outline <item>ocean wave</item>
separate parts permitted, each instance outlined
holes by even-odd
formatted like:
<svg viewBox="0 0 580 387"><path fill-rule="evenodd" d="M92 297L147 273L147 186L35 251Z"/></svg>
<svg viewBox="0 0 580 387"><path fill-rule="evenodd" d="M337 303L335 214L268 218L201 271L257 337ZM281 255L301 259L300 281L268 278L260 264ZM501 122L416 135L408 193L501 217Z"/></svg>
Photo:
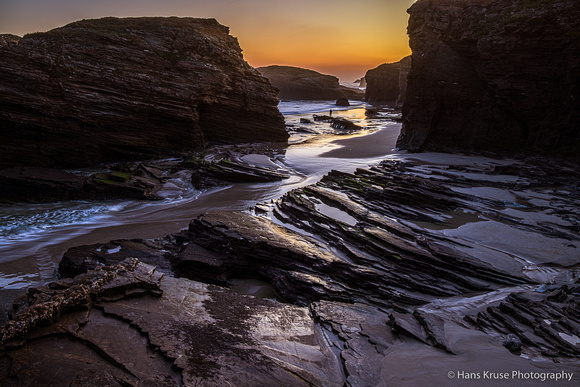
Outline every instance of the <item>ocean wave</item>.
<svg viewBox="0 0 580 387"><path fill-rule="evenodd" d="M45 231L54 228L75 224L84 224L103 221L106 217L115 212L120 211L126 206L126 203L116 202L107 203L99 202L73 201L75 202L66 202L46 204L15 206L0 208L0 246L3 241L18 239Z"/></svg>
<svg viewBox="0 0 580 387"><path fill-rule="evenodd" d="M283 115L303 114L312 113L327 113L331 110L336 111L348 110L367 106L366 103L362 101L349 101L351 105L347 107L336 106L335 101L325 100L283 100L279 102L278 108Z"/></svg>

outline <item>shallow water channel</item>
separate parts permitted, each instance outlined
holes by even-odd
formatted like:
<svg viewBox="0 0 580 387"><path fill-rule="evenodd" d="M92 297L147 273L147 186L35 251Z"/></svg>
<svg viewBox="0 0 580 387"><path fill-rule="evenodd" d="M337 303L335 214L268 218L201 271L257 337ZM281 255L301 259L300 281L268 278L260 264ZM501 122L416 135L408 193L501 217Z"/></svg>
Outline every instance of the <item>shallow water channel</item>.
<svg viewBox="0 0 580 387"><path fill-rule="evenodd" d="M0 289L21 289L54 280L56 267L65 250L73 246L107 242L115 239L148 238L162 237L186 228L190 220L202 213L211 210L244 210L258 203L278 198L292 189L317 182L320 178L333 169L351 172L358 168L374 164L392 152L400 127L386 112L369 118L365 113L367 108L363 103L340 111L327 101L288 101L280 103L280 109L285 116L287 124L295 133L286 147L273 146L274 162L291 171L291 177L281 182L256 184L235 184L203 192L195 191L189 182L190 176L186 174L167 182L162 192L165 199L161 201L116 200L112 201L82 201L4 206L0 207ZM331 124L323 122L301 123L301 119L312 119L313 114L328 114L332 108L333 115L351 120L364 128L359 134L329 134L326 129ZM308 130L306 134L300 130L300 125Z"/></svg>

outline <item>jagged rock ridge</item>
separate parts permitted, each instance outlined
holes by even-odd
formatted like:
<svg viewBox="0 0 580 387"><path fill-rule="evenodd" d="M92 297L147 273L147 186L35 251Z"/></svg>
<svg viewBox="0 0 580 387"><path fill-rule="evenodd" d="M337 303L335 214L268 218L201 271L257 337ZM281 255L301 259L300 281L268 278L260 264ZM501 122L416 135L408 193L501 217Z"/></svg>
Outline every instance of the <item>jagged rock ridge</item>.
<svg viewBox="0 0 580 387"><path fill-rule="evenodd" d="M270 83L244 61L237 39L228 34L229 29L213 19L173 18L108 18L80 21L43 33L30 34L17 41L7 36L0 49L0 155L0 168L18 165L34 165L63 167L93 165L106 161L124 161L170 155L178 152L203 147L206 142L233 143L255 141L285 141L287 137L282 116L277 109L276 91Z"/></svg>
<svg viewBox="0 0 580 387"><path fill-rule="evenodd" d="M492 1L442 1L420 0L409 9L410 16L408 31L412 52L412 66L408 81L407 98L403 109L404 123L398 146L403 149L416 150L483 150L517 152L556 152L577 155L580 148L579 132L580 128L580 46L577 32L580 28L580 2L569 0L555 2L530 0Z"/></svg>

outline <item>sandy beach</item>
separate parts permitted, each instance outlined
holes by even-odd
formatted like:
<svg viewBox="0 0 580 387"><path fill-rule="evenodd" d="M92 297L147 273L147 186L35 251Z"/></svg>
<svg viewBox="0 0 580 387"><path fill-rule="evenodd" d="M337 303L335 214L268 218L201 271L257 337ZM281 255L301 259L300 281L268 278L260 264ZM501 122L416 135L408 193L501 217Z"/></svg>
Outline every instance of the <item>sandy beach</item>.
<svg viewBox="0 0 580 387"><path fill-rule="evenodd" d="M340 145L340 148L331 150L320 155L321 158L342 158L346 159L355 158L372 158L386 155L392 152L395 146L401 127L401 123L392 122L387 124L386 127L368 135L353 137L346 139L339 139L332 142L331 144Z"/></svg>

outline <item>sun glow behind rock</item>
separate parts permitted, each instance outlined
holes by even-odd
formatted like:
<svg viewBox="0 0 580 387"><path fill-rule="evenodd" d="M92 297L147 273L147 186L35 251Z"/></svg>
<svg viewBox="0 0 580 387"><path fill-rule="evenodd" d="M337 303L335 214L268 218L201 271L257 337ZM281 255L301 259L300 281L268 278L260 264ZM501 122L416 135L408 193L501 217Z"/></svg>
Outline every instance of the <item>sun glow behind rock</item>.
<svg viewBox="0 0 580 387"><path fill-rule="evenodd" d="M247 1L217 0L210 2L198 0L168 0L161 2L150 0L102 0L98 1L76 0L34 0L0 1L0 33L23 34L55 28L79 19L109 16L125 17L130 16L171 16L214 17L221 23L230 27L230 33L238 38L246 60L254 67L276 64L302 67L337 76L342 80L351 81L364 75L367 70L383 63L396 61L410 53L406 31L408 16L405 10L415 1L411 0L363 0L355 2L348 0L321 1L305 0L284 1L276 0L253 0Z"/></svg>

